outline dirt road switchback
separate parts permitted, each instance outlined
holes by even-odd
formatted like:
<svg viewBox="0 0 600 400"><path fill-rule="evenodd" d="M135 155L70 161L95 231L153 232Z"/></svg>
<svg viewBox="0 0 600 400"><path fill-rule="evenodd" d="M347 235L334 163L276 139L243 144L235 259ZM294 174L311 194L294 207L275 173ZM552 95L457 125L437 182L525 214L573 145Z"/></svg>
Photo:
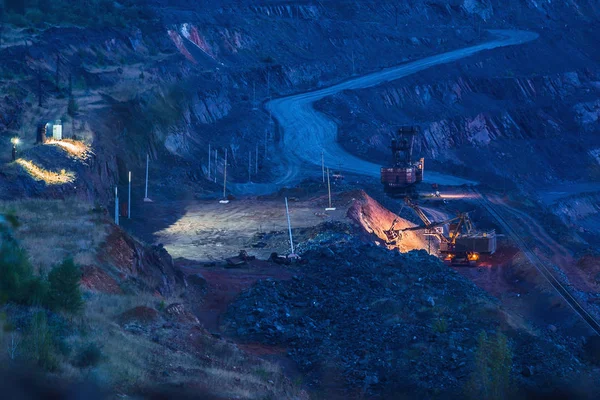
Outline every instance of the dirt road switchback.
<svg viewBox="0 0 600 400"><path fill-rule="evenodd" d="M285 165L281 168L281 175L271 184L239 185L233 187L237 193L268 193L279 187L296 183L306 177L308 166L321 166L321 153L323 150L326 165L336 168L340 165L343 171L369 176L378 177L381 165L365 161L346 152L337 142L337 124L324 114L315 110L313 104L317 101L345 90L363 89L402 78L437 65L449 63L475 54L487 50L526 43L540 37L537 33L514 30L493 30L496 39L485 43L432 56L351 79L329 87L276 99L266 103L266 107L278 122L283 132L282 150L286 155ZM449 175L426 171L425 180L446 185L474 184L474 182Z"/></svg>

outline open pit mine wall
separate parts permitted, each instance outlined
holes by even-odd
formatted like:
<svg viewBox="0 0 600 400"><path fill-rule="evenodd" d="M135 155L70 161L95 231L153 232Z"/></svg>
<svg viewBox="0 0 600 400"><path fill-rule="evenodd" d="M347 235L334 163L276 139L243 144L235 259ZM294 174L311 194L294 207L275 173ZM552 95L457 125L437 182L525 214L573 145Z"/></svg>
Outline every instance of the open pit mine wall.
<svg viewBox="0 0 600 400"><path fill-rule="evenodd" d="M259 104L270 93L275 96L330 84L352 73L354 60L356 73L364 73L405 61L469 45L481 39L479 27L544 27L545 32L594 20L600 15L600 4L589 0L562 2L474 0L428 1L406 3L358 1L338 4L281 2L247 3L223 1L192 13L184 10L190 5L182 1L182 8L160 7L156 9L159 20L154 26L129 26L124 29L97 30L74 28L51 28L25 44L2 49L2 60L23 60L35 53L37 65L19 62L5 65L14 72L33 77L38 67L51 76L56 69L55 52L60 51L63 56L61 79L65 82L70 74L84 78L88 88L101 90L109 109L91 110L78 117L92 129L95 157L88 170L94 192L87 195L103 199L117 180L123 180L128 169L143 168L145 152L160 161L166 152L189 162L189 168L197 171L206 164L208 141L221 148L229 147L233 162L232 175L237 176L236 165L247 165L237 154L247 154L248 143L255 144L261 137L269 117L263 112L251 112L254 86ZM431 122L425 134L430 155L439 154L441 149L468 143L487 143L502 135L526 136L532 132L519 127L519 113L491 113L482 111L464 117L451 115ZM444 91L447 102L459 101L462 93L477 85L467 79L449 83L447 88L421 86L419 93L385 87L381 106L390 110L426 102L437 91ZM591 82L581 71L574 71L576 75L551 75L541 78L508 80L511 91L505 94L535 101L539 95L573 84L573 79ZM19 96L9 95L0 100L0 128L14 127L30 106L21 99L34 89L34 81L23 83ZM109 89L123 80L119 67L124 61L126 65L138 64L145 77L132 97L123 98L112 95ZM597 97L570 105L580 125L592 130L598 120ZM543 123L535 123L535 128L543 126L542 132L555 132L559 123L550 114ZM173 102L172 86L184 86L183 97ZM156 114L170 105L177 104L166 118ZM108 68L87 68L86 65L97 65L101 59ZM427 32L417 29L424 24L428 26ZM156 54L164 55L158 62Z"/></svg>
<svg viewBox="0 0 600 400"><path fill-rule="evenodd" d="M391 112L410 109L421 118L429 107L458 106L478 95L488 97L490 106L498 105L502 101L508 99L514 104L523 104L525 108L512 107L487 109L482 105L472 107L470 115L459 115L458 112L448 114L446 118L429 121L421 138L421 144L430 156L434 157L463 144L481 146L489 145L493 140L502 138L525 139L549 137L555 136L564 131L565 126L570 130L596 131L600 129L600 100L585 101L585 94L595 90L600 80L600 74L572 71L544 76L500 79L459 77L454 80L436 83L432 85L422 84L407 86L392 85L380 89L378 94L383 107ZM552 102L559 103L582 94L581 100L576 102L566 109L560 110L566 118L558 118L551 106ZM550 105L549 112L535 109L535 104Z"/></svg>
<svg viewBox="0 0 600 400"><path fill-rule="evenodd" d="M572 49L575 43L569 43L564 51L573 55L569 58L564 54L541 65L534 60L548 56L553 50L547 39L542 38L521 48L510 48L487 54L476 60L464 60L457 65L448 65L378 87L355 92L347 92L317 103L318 108L329 114L336 114L341 122L340 140L351 152L373 159L389 159L388 148L393 132L390 126L417 123L423 129L414 151L433 161L461 165L482 172L476 179L483 179L485 172L508 177L515 181L530 185L545 185L556 179L575 180L583 179L599 167L600 141L596 140L600 127L600 60L586 50ZM590 47L593 35L581 42Z"/></svg>

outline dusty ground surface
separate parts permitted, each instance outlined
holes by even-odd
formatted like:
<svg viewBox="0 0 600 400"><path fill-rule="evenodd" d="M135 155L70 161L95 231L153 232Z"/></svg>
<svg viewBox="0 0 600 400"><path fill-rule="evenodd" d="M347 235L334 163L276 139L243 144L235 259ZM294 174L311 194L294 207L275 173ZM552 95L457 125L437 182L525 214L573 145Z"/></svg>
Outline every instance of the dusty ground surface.
<svg viewBox="0 0 600 400"><path fill-rule="evenodd" d="M167 205L158 205L152 204L147 206L148 219L142 223L147 230L154 224L158 224L170 207L184 210L183 216L171 225L154 233L154 241L162 243L175 258L181 257L198 261L218 261L237 255L241 249L247 249L252 254L262 258L268 258L271 252L286 253L290 251L287 221L284 201L265 201L248 198L231 201L229 204L221 204L217 201L198 201L191 204L172 203ZM340 204L337 210L326 212L318 201L289 202L291 224L294 230L311 227L328 220L344 220L348 204ZM277 237L270 248L253 247L264 241L264 236Z"/></svg>
<svg viewBox="0 0 600 400"><path fill-rule="evenodd" d="M217 200L208 200L170 201L140 204L139 217L128 220L122 219L123 226L132 230L134 234L150 242L163 244L173 257L199 261L220 261L236 255L243 249L262 259L268 258L273 251L284 255L290 252L289 236L283 195L276 194L263 198L243 198L235 199L226 204L222 204ZM391 226L394 215L376 202L361 191L336 192L332 194L332 204L337 210L327 211L328 199L325 188L317 187L315 194L306 194L302 197L288 196L288 204L295 243L305 240L310 229L326 221L350 221L347 215L351 216L354 223L361 224L368 233L374 233L374 239L384 239L383 231ZM424 248L424 243L419 235L407 234L411 241L403 243L404 251L416 248ZM413 226L409 221L403 221L398 227Z"/></svg>

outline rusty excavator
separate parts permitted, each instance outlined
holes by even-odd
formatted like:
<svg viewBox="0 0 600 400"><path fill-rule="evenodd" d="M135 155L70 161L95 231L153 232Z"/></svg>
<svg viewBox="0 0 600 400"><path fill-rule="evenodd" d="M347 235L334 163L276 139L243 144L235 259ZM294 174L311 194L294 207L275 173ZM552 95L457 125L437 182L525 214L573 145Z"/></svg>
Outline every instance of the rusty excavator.
<svg viewBox="0 0 600 400"><path fill-rule="evenodd" d="M409 197L405 197L405 204L412 208L425 225L401 229L395 229L399 219L394 220L389 230L384 231L387 239L386 244L391 245L396 245L402 240L402 232L425 230L425 235L437 237L440 240L439 251L444 260L454 266L473 266L477 265L481 254L493 254L496 249L496 236L495 231L480 232L475 229L468 213L459 213L456 217L442 221L436 222L432 222L415 202L412 201ZM444 235L444 226L448 224L448 235Z"/></svg>

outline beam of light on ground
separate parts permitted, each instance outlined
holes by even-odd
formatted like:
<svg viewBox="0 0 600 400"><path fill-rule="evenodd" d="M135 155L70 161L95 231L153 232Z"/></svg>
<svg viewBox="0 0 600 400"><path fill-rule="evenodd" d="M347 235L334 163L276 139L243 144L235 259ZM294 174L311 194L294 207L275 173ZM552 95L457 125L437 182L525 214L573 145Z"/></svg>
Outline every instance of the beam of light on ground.
<svg viewBox="0 0 600 400"><path fill-rule="evenodd" d="M38 166L31 161L20 158L14 161L23 168L33 179L38 180L44 181L47 185L55 185L71 183L75 180L75 176L74 172L62 170L59 172L50 171Z"/></svg>
<svg viewBox="0 0 600 400"><path fill-rule="evenodd" d="M58 146L68 152L69 154L82 160L85 160L90 157L91 151L89 147L84 143L80 141L68 140L63 140L59 141L51 139L45 142L46 145L53 145Z"/></svg>

